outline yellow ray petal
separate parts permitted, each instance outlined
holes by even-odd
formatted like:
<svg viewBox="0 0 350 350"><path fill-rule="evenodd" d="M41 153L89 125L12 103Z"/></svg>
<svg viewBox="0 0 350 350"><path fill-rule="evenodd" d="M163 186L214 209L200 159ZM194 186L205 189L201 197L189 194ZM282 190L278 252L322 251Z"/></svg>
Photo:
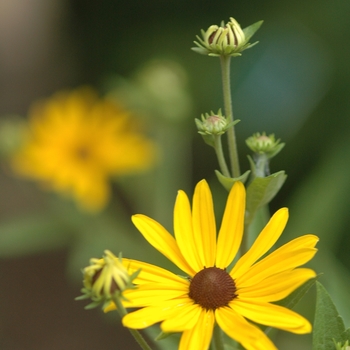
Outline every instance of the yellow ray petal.
<svg viewBox="0 0 350 350"><path fill-rule="evenodd" d="M285 271L291 270L304 264L310 260L316 253L318 249L312 248L306 248L296 251L286 252L286 253L277 255L269 256L259 262L253 266L242 276L236 279L236 285L240 288L251 285L256 284L268 277Z"/></svg>
<svg viewBox="0 0 350 350"><path fill-rule="evenodd" d="M292 292L308 280L315 277L317 275L313 270L305 268L300 268L290 271L286 271L269 277L263 280L256 284L247 287L241 288L238 291L239 298L242 300L245 299L252 299L257 300L261 302L271 302L281 300L288 296Z"/></svg>
<svg viewBox="0 0 350 350"><path fill-rule="evenodd" d="M295 333L300 334L310 333L312 329L311 324L304 317L284 307L278 305L261 302L254 300L241 300L238 298L230 302L230 306L238 313L247 318L257 323Z"/></svg>
<svg viewBox="0 0 350 350"><path fill-rule="evenodd" d="M258 283L269 276L285 271L291 270L306 263L314 256L318 249L312 247L318 242L318 237L311 235L305 235L294 240L277 249L277 250L273 252L251 267L244 275L237 278L231 274L231 276L235 279L238 286L241 287L247 286Z"/></svg>
<svg viewBox="0 0 350 350"><path fill-rule="evenodd" d="M188 286L187 288L180 284L169 284L163 285L156 283L152 283L148 284L144 284L140 285L134 289L130 289L125 291L122 295L128 300L125 304L126 307L141 307L154 305L158 305L164 302L175 298L180 299L186 298L188 295Z"/></svg>
<svg viewBox="0 0 350 350"><path fill-rule="evenodd" d="M201 308L201 314L195 327L189 330L184 331L181 338L179 346L179 350L197 350L208 349L209 347L212 336L214 325L215 320L213 311L207 311Z"/></svg>
<svg viewBox="0 0 350 350"><path fill-rule="evenodd" d="M215 313L215 317L220 328L230 337L243 345L244 348L248 350L277 350L277 349L267 336L257 327L253 325L248 322L240 315L234 310L228 307L224 307L216 310Z"/></svg>
<svg viewBox="0 0 350 350"><path fill-rule="evenodd" d="M180 332L191 329L197 324L202 313L201 307L196 304L188 305L184 307L172 318L165 320L161 325L162 331L167 333Z"/></svg>
<svg viewBox="0 0 350 350"><path fill-rule="evenodd" d="M181 269L189 275L192 276L196 273L195 272L192 267L190 267L183 257L174 238L164 227L154 220L146 216L138 214L131 217L134 224L149 243L160 252Z"/></svg>
<svg viewBox="0 0 350 350"><path fill-rule="evenodd" d="M150 283L148 282L169 283L174 282L182 284L188 285L188 281L182 278L167 270L157 266L136 260L124 258L122 260L123 264L128 270L131 274L137 270L141 270L140 274L137 277L133 282L133 283L137 284Z"/></svg>
<svg viewBox="0 0 350 350"><path fill-rule="evenodd" d="M238 277L244 274L251 265L252 265L273 246L278 239L282 233L286 225L288 218L288 208L282 208L275 213L262 231L257 238L247 253L241 257L235 265L232 271L231 275Z"/></svg>
<svg viewBox="0 0 350 350"><path fill-rule="evenodd" d="M203 268L203 264L200 259L198 254L198 250L197 243L195 239L192 227L192 215L191 210L190 203L187 196L183 191L179 191L177 197L174 210L174 231L177 243L180 249L182 254L188 263L195 271L199 271Z"/></svg>
<svg viewBox="0 0 350 350"><path fill-rule="evenodd" d="M214 213L212 196L208 185L206 181L202 180L196 186L193 198L192 216L193 222L193 228L195 240L200 259L201 259L202 267L209 267L214 266L216 255L216 227Z"/></svg>
<svg viewBox="0 0 350 350"><path fill-rule="evenodd" d="M245 203L245 190L244 185L240 182L236 182L232 188L228 197L224 214L219 233L217 245L217 249L216 266L220 268L225 269L232 261L236 255L241 243L244 225Z"/></svg>
<svg viewBox="0 0 350 350"><path fill-rule="evenodd" d="M158 322L160 322L166 319L173 318L182 308L187 306L193 304L193 301L188 298L180 299L179 298L175 300L171 300L161 303L155 304L155 306L146 307L128 314L122 318L122 322L124 326L129 328L136 329L142 329L150 326Z"/></svg>

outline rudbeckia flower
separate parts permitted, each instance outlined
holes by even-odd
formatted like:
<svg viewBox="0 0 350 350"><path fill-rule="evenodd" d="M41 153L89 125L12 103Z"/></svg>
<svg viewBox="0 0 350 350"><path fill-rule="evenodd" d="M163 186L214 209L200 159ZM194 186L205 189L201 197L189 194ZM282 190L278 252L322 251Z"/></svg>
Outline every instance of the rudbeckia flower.
<svg viewBox="0 0 350 350"><path fill-rule="evenodd" d="M100 99L92 89L84 87L73 91L59 92L47 100L35 104L30 112L28 130L26 137L21 148L15 155L13 161L13 166L17 174L36 180L45 188L51 189L75 200L81 208L90 211L100 211L107 203L111 193L110 182L112 178L127 174L143 171L155 163L155 145L141 133L136 126L135 122L128 111L106 99Z"/></svg>
<svg viewBox="0 0 350 350"><path fill-rule="evenodd" d="M203 180L197 184L193 199L192 210L187 196L183 191L179 191L174 208L174 228L175 238L162 226L154 220L144 215L136 215L131 219L147 241L170 260L188 276L181 277L165 269L139 261L123 259L125 266L132 270L141 269L140 275L133 281L139 285L135 290L126 290L124 295L129 301L125 306L141 308L123 317L124 326L135 329L141 329L159 322L163 333L182 332L179 350L208 350L212 337L215 323L229 336L242 345L245 349L256 350L271 350L276 348L272 342L256 324L264 325L299 334L311 333L311 325L304 317L286 308L272 303L284 298L308 280L316 276L312 269L298 267L309 261L317 251L314 247L318 240L316 236L308 234L295 239L266 255L282 234L288 219L288 208L282 208L275 213L250 248L232 267L232 263L238 253L243 234L245 207L245 189L242 183L236 182L229 194L220 229L217 237L212 197L207 183ZM113 303L105 311L115 308Z"/></svg>

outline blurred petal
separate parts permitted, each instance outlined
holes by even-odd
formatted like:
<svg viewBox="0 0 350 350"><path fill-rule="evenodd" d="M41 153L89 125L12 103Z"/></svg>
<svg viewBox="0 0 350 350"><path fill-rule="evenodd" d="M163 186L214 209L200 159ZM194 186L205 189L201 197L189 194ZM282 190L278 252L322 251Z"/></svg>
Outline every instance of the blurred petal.
<svg viewBox="0 0 350 350"><path fill-rule="evenodd" d="M201 314L195 327L189 330L184 331L181 338L179 346L179 350L202 349L208 349L209 347L212 336L215 320L213 311L207 311L201 308Z"/></svg>
<svg viewBox="0 0 350 350"><path fill-rule="evenodd" d="M311 324L304 317L284 307L278 305L255 301L256 300L242 300L238 298L230 302L230 306L237 312L243 316L253 321L263 325L269 326L298 334L310 333L312 329Z"/></svg>
<svg viewBox="0 0 350 350"><path fill-rule="evenodd" d="M244 185L240 182L236 182L232 188L228 197L224 214L218 237L217 248L216 266L220 268L225 269L233 260L236 255L241 243L244 227L245 201L245 190Z"/></svg>
<svg viewBox="0 0 350 350"><path fill-rule="evenodd" d="M203 269L203 264L199 258L197 247L197 243L195 239L192 227L192 215L191 210L190 203L187 196L183 191L179 191L177 197L174 210L174 231L177 243L183 256L191 267L196 271Z"/></svg>
<svg viewBox="0 0 350 350"><path fill-rule="evenodd" d="M257 327L253 325L248 322L238 313L234 310L229 307L224 307L216 309L215 314L216 320L221 329L229 336L233 339L242 344L245 349L250 350L277 350L277 349L267 336Z"/></svg>
<svg viewBox="0 0 350 350"><path fill-rule="evenodd" d="M230 272L231 276L235 276L236 278L244 274L249 268L252 265L272 247L276 242L282 233L286 225L288 218L288 208L282 208L275 213L262 231L257 238L247 253L240 258L234 267L231 273Z"/></svg>
<svg viewBox="0 0 350 350"><path fill-rule="evenodd" d="M154 220L146 216L138 214L131 217L134 224L141 233L145 238L151 245L165 256L182 270L188 274L188 275L192 276L196 273L189 265L183 257L176 242L174 238L164 227Z"/></svg>
<svg viewBox="0 0 350 350"><path fill-rule="evenodd" d="M271 302L281 300L288 296L291 293L308 280L315 277L317 275L313 270L305 268L300 268L290 271L286 271L269 277L258 283L247 287L244 287L238 290L239 297L241 300L250 299L258 300L260 302Z"/></svg>
<svg viewBox="0 0 350 350"><path fill-rule="evenodd" d="M198 253L201 261L202 267L209 267L214 266L216 254L216 227L214 213L212 196L208 185L206 181L202 180L197 185L194 192L192 214L194 235Z"/></svg>

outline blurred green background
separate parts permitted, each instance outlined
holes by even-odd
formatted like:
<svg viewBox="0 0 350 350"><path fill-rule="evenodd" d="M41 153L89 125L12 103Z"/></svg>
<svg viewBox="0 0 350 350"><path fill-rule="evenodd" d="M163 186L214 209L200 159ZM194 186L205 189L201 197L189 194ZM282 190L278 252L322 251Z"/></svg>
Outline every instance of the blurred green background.
<svg viewBox="0 0 350 350"><path fill-rule="evenodd" d="M289 206L291 218L282 242L305 233L314 233L320 236L319 252L311 266L323 275L320 279L332 295L348 327L350 323L349 233L350 179L350 101L350 48L348 41L350 2L345 0L271 1L185 1L49 0L3 0L0 4L0 115L7 118L16 115L25 116L31 103L60 89L90 84L104 94L111 87L124 86L125 103L139 111L143 105L134 105L126 88L140 82L142 68L150 62L171 62L180 72L188 104L178 122L148 118L154 125L154 134L163 148L163 162L157 171L164 190L153 197L151 192L157 192L157 186L145 188L151 179L133 179L122 188L129 194L133 209L154 217L171 230L172 209L177 190L181 188L191 195L195 183L203 177L210 181L220 214L226 194L217 183L213 171L218 168L213 150L204 144L195 129L194 119L206 112L222 107L222 98L219 63L217 59L198 55L189 50L200 30L234 16L243 28L263 18L264 24L253 38L261 43L232 61L233 108L236 118L241 120L237 127L242 170L248 169L246 138L256 131L276 134L287 146L271 163L272 172L284 169L288 175L287 182L270 206L272 212L283 206ZM104 248L137 254L146 259L150 251L130 223L123 223L122 231L130 231L130 237L118 236L118 204L110 205L104 213L81 224L86 219L61 202L57 204L57 214L47 210L47 194L40 191L35 184L14 178L3 159L0 177L0 255L1 262L0 347L5 350L22 349L34 350L59 349L137 349L124 329L115 330L118 322L116 315L103 315L100 310L84 311L83 303L72 300L80 293L80 268L87 264L89 257L101 255ZM279 334L276 343L280 349L310 349L310 337ZM311 291L298 310L311 317L313 295ZM155 202L152 209L148 208L149 195ZM164 261L152 256L149 260Z"/></svg>

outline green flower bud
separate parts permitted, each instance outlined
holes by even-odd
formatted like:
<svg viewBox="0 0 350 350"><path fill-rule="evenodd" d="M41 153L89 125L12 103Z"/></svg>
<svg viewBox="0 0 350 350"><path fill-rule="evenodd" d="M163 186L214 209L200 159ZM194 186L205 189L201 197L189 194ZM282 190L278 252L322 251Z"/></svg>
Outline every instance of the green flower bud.
<svg viewBox="0 0 350 350"><path fill-rule="evenodd" d="M256 154L262 155L262 154L266 155L269 159L273 157L279 153L284 146L285 144L284 143L280 143L280 139L276 140L274 134L267 135L263 132L262 134L258 133L254 134L246 140L246 143L249 148Z"/></svg>
<svg viewBox="0 0 350 350"><path fill-rule="evenodd" d="M348 339L343 345L341 342L337 342L333 339L335 347L336 350L350 350L350 347Z"/></svg>
<svg viewBox="0 0 350 350"><path fill-rule="evenodd" d="M83 271L84 278L83 283L85 287L81 290L83 295L77 298L77 300L90 299L94 302L90 304L85 308L92 308L97 306L102 302L104 306L108 303L116 296L122 298L122 294L124 290L134 288L133 281L138 276L139 270L131 275L123 265L121 257L116 257L113 253L106 249L102 259L91 258L90 262L90 266L84 268Z"/></svg>
<svg viewBox="0 0 350 350"><path fill-rule="evenodd" d="M198 46L191 49L201 54L212 56L241 56L241 52L256 45L258 41L250 45L249 40L259 28L263 21L257 22L243 30L235 19L231 17L229 22L225 25L223 22L221 26L213 25L208 28L207 31L201 30L203 39L198 36L196 36L199 42L193 41Z"/></svg>
<svg viewBox="0 0 350 350"><path fill-rule="evenodd" d="M223 115L222 117L221 108L216 115L212 110L210 114L206 113L205 115L201 114L201 120L195 118L195 121L198 131L201 135L221 135L225 133L229 128L238 122L238 119L234 122L229 123Z"/></svg>

